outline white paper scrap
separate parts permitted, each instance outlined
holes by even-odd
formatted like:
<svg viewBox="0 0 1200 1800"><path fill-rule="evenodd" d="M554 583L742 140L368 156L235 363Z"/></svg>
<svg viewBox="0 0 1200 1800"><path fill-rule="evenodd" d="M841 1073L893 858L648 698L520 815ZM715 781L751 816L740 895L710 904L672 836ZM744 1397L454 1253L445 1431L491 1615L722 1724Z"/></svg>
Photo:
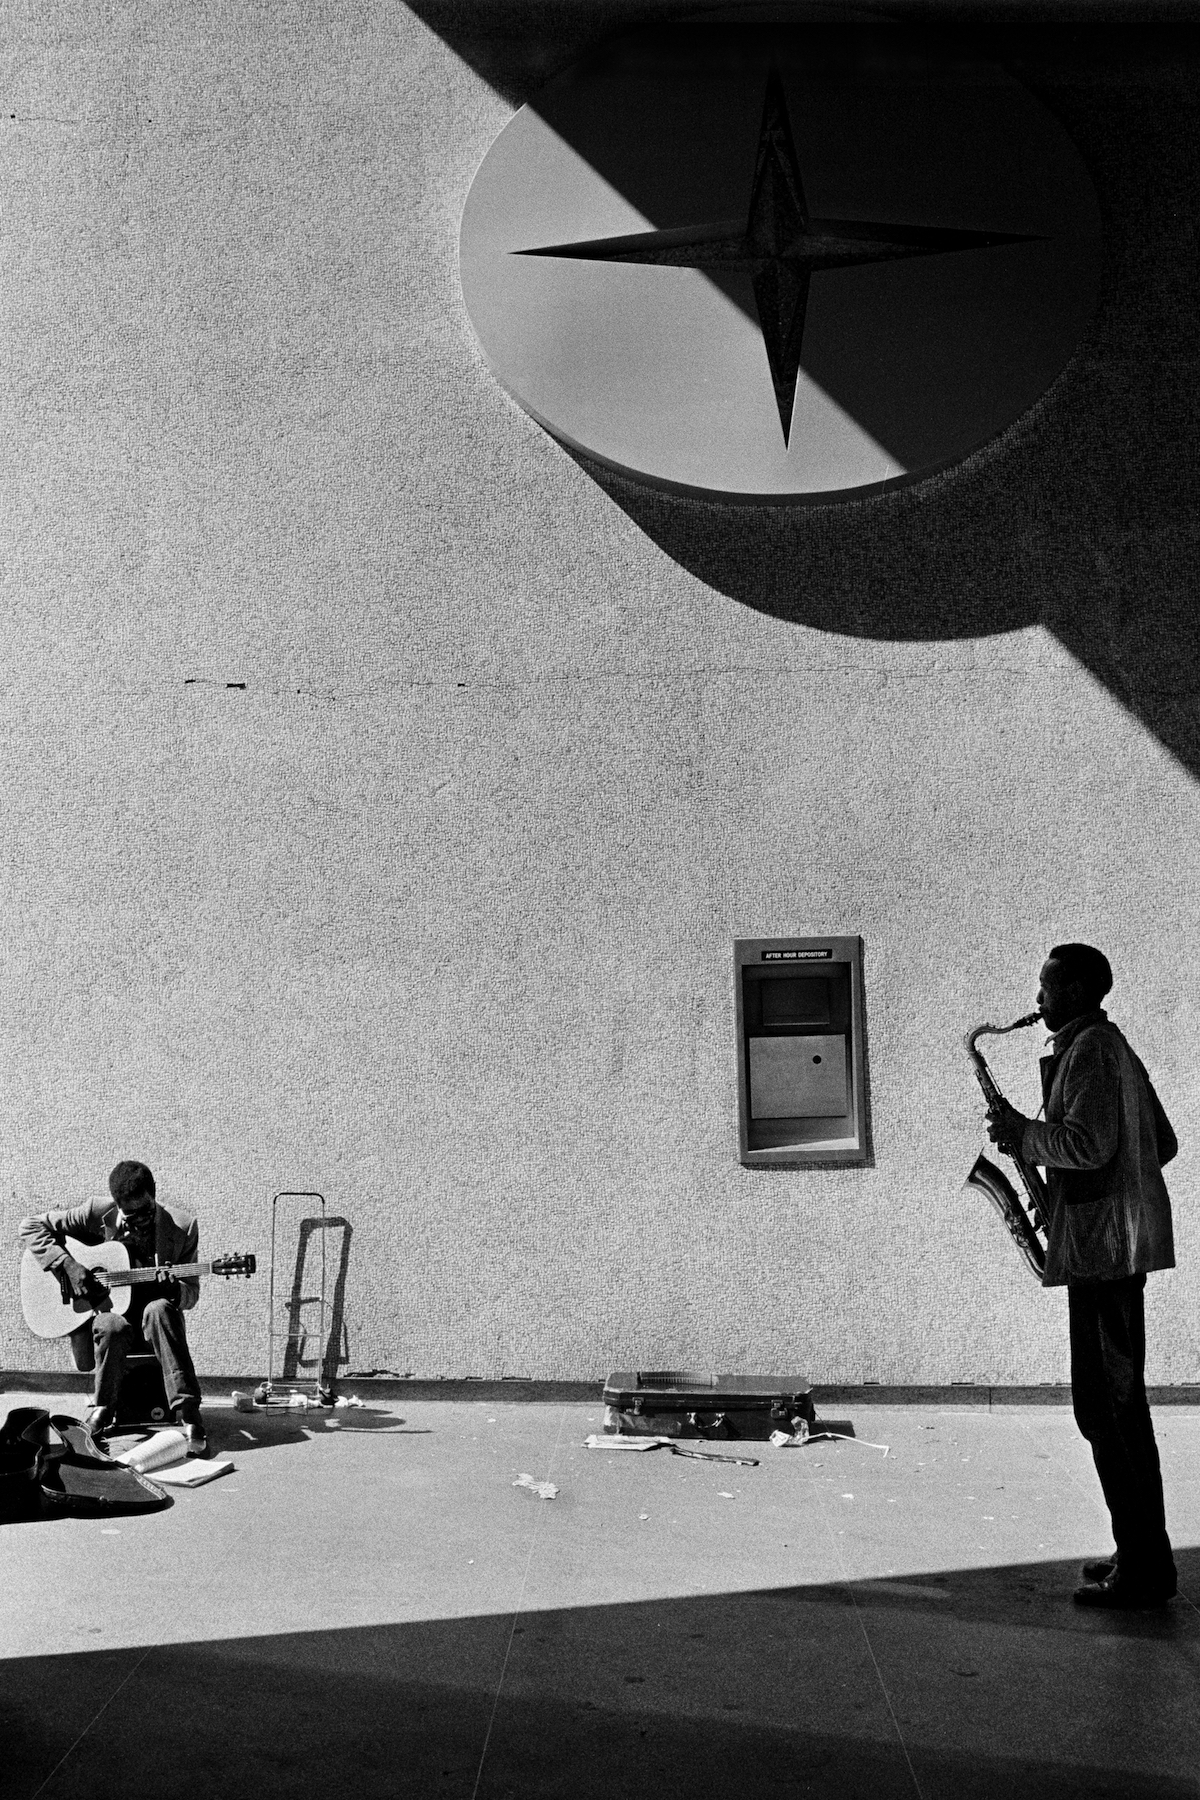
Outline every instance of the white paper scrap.
<svg viewBox="0 0 1200 1800"><path fill-rule="evenodd" d="M216 1458L211 1460L193 1459L181 1464L154 1470L153 1480L164 1484L185 1487L197 1487L235 1470L235 1464L229 1458Z"/></svg>
<svg viewBox="0 0 1200 1800"><path fill-rule="evenodd" d="M812 1442L817 1438L824 1437L849 1442L881 1451L885 1457L889 1452L889 1446L823 1428L818 1426L817 1432L807 1441Z"/></svg>
<svg viewBox="0 0 1200 1800"><path fill-rule="evenodd" d="M592 1450L645 1451L654 1449L670 1442L669 1438L661 1436L620 1436L603 1433L593 1433L587 1435L586 1446Z"/></svg>
<svg viewBox="0 0 1200 1800"><path fill-rule="evenodd" d="M162 1467L181 1462L189 1455L186 1434L178 1428L164 1428L113 1459L140 1473L160 1472Z"/></svg>
<svg viewBox="0 0 1200 1800"><path fill-rule="evenodd" d="M556 1497L559 1491L556 1485L548 1481L537 1482L529 1473L523 1473L511 1484L515 1487L525 1487L542 1499L552 1499Z"/></svg>

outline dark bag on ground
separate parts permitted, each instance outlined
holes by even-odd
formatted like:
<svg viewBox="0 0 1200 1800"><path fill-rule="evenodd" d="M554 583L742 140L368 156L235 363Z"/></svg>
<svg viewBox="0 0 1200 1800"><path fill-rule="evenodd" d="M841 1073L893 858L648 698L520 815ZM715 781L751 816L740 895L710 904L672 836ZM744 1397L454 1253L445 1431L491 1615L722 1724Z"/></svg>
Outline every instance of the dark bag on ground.
<svg viewBox="0 0 1200 1800"><path fill-rule="evenodd" d="M604 1386L604 1432L626 1435L713 1438L765 1441L778 1429L794 1434L804 1424L811 1432L817 1423L810 1381L804 1376L714 1374L700 1371L620 1372L611 1373Z"/></svg>
<svg viewBox="0 0 1200 1800"><path fill-rule="evenodd" d="M0 1521L67 1515L127 1514L161 1509L173 1503L161 1487L110 1457L78 1420L66 1415L52 1415L37 1407L13 1408L0 1426Z"/></svg>

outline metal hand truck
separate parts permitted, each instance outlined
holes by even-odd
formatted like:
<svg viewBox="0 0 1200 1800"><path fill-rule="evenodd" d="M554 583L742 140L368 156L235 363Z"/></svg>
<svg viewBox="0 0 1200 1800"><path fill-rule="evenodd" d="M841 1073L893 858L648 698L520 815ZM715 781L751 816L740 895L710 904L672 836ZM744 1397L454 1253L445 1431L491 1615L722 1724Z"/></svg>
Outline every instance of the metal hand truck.
<svg viewBox="0 0 1200 1800"><path fill-rule="evenodd" d="M325 1197L317 1191L281 1190L272 1199L268 1312L268 1368L266 1378L253 1392L253 1406L258 1409L281 1410L333 1407L332 1383L326 1379L329 1321L327 1254L326 1247L328 1221ZM277 1255L281 1253L280 1201L316 1203L318 1212L308 1205L299 1220L299 1238L290 1294L277 1305ZM314 1235L320 1240L319 1294L304 1294L309 1250ZM315 1305L319 1310L315 1333L304 1310ZM312 1368L312 1376L302 1376L301 1369Z"/></svg>

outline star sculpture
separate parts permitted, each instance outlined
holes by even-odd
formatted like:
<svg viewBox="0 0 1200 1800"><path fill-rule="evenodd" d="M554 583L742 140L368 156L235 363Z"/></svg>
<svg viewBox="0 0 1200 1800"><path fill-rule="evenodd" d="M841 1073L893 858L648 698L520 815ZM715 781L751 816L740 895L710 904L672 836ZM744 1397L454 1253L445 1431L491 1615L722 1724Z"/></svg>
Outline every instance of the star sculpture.
<svg viewBox="0 0 1200 1800"><path fill-rule="evenodd" d="M654 265L749 274L771 374L785 444L789 443L811 277L818 272L897 260L979 250L1033 240L1028 237L1002 233L811 217L807 206L781 78L774 68L769 74L746 223L728 221L529 249L516 254Z"/></svg>

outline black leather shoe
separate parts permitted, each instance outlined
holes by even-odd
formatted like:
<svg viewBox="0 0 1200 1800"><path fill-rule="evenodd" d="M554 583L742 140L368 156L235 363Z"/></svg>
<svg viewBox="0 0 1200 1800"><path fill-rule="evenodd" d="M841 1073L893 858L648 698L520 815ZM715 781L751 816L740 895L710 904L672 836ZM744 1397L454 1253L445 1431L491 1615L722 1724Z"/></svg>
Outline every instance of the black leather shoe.
<svg viewBox="0 0 1200 1800"><path fill-rule="evenodd" d="M1115 1573L1117 1565L1117 1558L1107 1558L1087 1562L1082 1565L1081 1574L1085 1583L1096 1584L1103 1582Z"/></svg>
<svg viewBox="0 0 1200 1800"><path fill-rule="evenodd" d="M1177 1593L1177 1582L1174 1576L1153 1582L1124 1577L1117 1571L1104 1580L1082 1586L1074 1592L1074 1603L1090 1608L1114 1610L1147 1610L1165 1607Z"/></svg>
<svg viewBox="0 0 1200 1800"><path fill-rule="evenodd" d="M186 1440L188 1455L205 1456L208 1447L206 1434L201 1420L199 1406L195 1401L175 1409L173 1417L176 1428L182 1431Z"/></svg>
<svg viewBox="0 0 1200 1800"><path fill-rule="evenodd" d="M86 1428L89 1434L100 1439L112 1428L115 1422L115 1415L112 1408L97 1405L91 1408L86 1421Z"/></svg>

